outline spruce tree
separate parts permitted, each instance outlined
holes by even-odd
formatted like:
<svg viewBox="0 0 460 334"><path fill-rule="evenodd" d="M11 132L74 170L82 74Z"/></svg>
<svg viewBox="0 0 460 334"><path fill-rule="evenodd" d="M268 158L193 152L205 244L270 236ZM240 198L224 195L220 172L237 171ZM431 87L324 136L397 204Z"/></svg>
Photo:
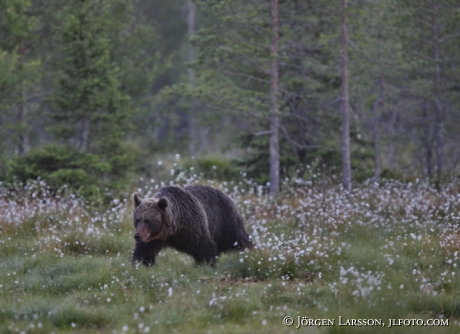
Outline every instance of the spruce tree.
<svg viewBox="0 0 460 334"><path fill-rule="evenodd" d="M117 68L113 63L111 57L111 45L108 34L111 23L110 10L110 5L106 2L98 0L72 0L69 4L68 13L61 28L62 47L63 57L58 65L60 70L57 80L57 86L53 98L55 110L52 116L56 122L55 126L51 129L56 137L89 153L96 153L107 158L111 158L118 153L121 142L127 132L129 113L127 109L127 103L129 98L121 93L116 75Z"/></svg>

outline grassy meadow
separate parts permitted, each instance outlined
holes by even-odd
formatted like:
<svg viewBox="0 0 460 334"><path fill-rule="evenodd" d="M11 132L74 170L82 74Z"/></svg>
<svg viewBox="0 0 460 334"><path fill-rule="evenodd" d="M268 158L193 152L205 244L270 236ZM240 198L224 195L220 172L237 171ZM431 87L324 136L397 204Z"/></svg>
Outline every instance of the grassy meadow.
<svg viewBox="0 0 460 334"><path fill-rule="evenodd" d="M130 195L124 194L107 206L87 201L64 190L54 194L40 181L16 188L0 186L0 333L310 333L458 333L460 329L460 184L451 183L438 190L422 182L409 184L389 183L377 187L371 184L358 185L348 194L332 182L291 180L277 198L270 198L263 189L248 181L213 183L192 174L172 173L171 180L140 180L137 191L144 197L152 196L164 184L210 184L225 191L236 203L257 248L251 251L222 255L216 268L195 265L189 256L170 250L162 252L153 268L131 265L129 258L133 246L132 205ZM418 319L414 325L389 326L389 319ZM375 326L340 326L353 319L374 322ZM333 320L334 326L320 326L320 319ZM292 327L282 323L286 315L293 317ZM299 329L298 318L306 317Z"/></svg>

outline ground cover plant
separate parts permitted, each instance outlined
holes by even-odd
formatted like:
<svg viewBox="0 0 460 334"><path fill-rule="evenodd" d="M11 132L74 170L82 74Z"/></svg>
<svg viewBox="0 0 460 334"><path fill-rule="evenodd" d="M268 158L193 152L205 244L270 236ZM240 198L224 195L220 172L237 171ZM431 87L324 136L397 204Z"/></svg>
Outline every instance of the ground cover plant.
<svg viewBox="0 0 460 334"><path fill-rule="evenodd" d="M460 239L460 184L451 182L437 189L424 182L407 183L389 182L378 186L371 183L358 185L348 194L332 181L287 180L279 197L269 197L264 188L246 180L235 182L213 182L197 176L192 170L172 170L170 178L162 180L140 180L137 191L144 197L151 196L165 184L209 184L224 191L235 201L257 249L221 256L216 268L195 265L190 257L171 250L162 252L153 268L130 264L129 257L133 247L132 200L129 193L122 194L108 206L73 195L65 188L55 193L42 180L12 187L0 186L0 333L293 333L302 332L343 333L434 333L457 333L460 329L460 274L459 265ZM351 319L375 319L376 326L339 326ZM420 319L409 326L405 323L389 328L391 319ZM328 319L334 321L334 326L319 326L322 322L307 323L307 320ZM286 326L282 320L287 316L293 317L293 326Z"/></svg>

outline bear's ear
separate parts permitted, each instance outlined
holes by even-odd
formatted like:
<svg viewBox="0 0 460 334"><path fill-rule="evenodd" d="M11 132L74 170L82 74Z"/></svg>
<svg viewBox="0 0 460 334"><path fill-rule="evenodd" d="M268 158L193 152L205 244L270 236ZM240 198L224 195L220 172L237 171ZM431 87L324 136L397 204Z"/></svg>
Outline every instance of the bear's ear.
<svg viewBox="0 0 460 334"><path fill-rule="evenodd" d="M134 203L135 208L136 208L141 204L142 200L142 199L139 198L137 193L134 193L133 197Z"/></svg>
<svg viewBox="0 0 460 334"><path fill-rule="evenodd" d="M166 207L168 206L168 202L167 198L163 197L158 201L157 205L160 210L165 211Z"/></svg>

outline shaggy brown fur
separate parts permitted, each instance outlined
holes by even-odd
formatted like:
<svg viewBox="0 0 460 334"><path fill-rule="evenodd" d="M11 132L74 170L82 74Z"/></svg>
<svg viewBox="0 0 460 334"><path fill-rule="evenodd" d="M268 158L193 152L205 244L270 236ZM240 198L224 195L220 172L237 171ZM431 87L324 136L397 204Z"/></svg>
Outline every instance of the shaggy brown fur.
<svg viewBox="0 0 460 334"><path fill-rule="evenodd" d="M190 255L195 259L196 263L207 263L214 265L219 255L224 252L254 247L244 227L243 221L231 199L221 191L207 186L196 185L183 188L172 186L164 187L151 198L141 199L134 193L134 202L135 208L133 213L136 244L132 257L133 261L139 261L145 265L153 265L157 254L163 247L171 247Z"/></svg>

